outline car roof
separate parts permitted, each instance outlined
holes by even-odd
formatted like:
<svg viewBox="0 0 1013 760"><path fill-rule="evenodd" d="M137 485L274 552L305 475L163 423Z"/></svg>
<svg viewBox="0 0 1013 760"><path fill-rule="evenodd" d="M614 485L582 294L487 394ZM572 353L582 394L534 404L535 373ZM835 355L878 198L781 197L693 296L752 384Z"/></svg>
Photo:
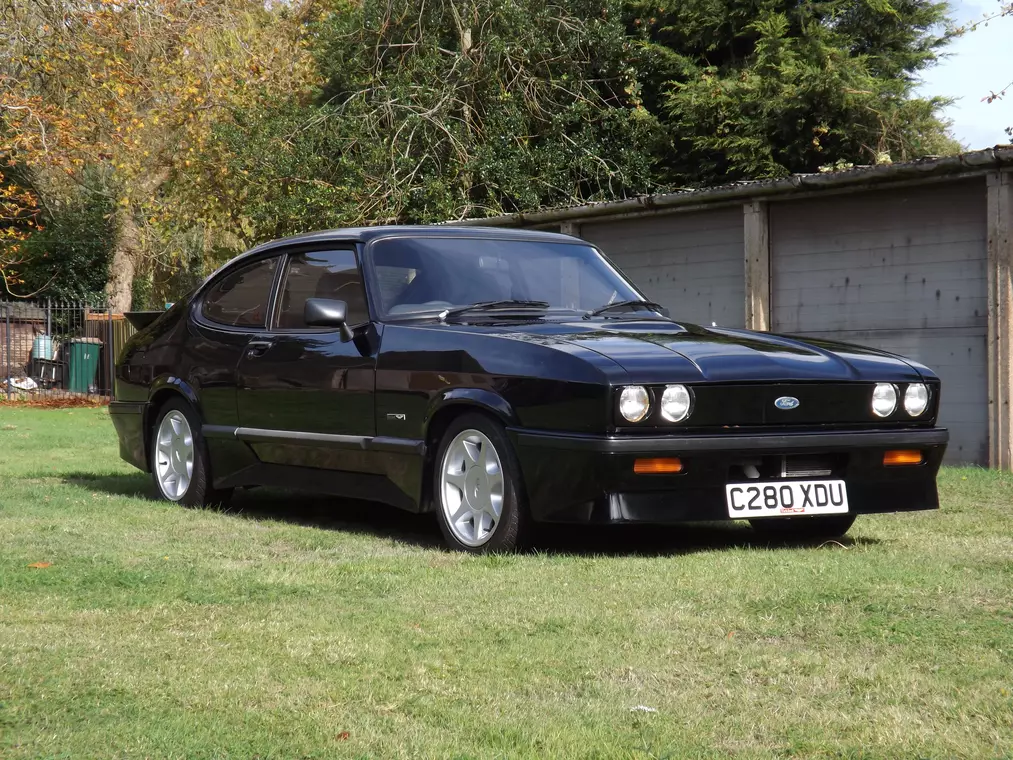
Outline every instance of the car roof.
<svg viewBox="0 0 1013 760"><path fill-rule="evenodd" d="M293 245L338 242L356 242L367 243L381 238L415 237L537 241L576 244L586 242L574 236L550 232L494 227L438 225L389 225L383 226L340 228L301 234L263 243L231 259L207 276L198 290L202 290L222 273L251 258L262 255L276 249Z"/></svg>
<svg viewBox="0 0 1013 760"><path fill-rule="evenodd" d="M428 237L503 240L521 240L566 243L580 242L578 238L564 234L540 231L493 227L437 225L392 225L390 226L356 227L325 230L288 237L261 244L250 250L249 254L260 253L278 247L310 243L339 242L357 242L368 243L374 240L390 237Z"/></svg>

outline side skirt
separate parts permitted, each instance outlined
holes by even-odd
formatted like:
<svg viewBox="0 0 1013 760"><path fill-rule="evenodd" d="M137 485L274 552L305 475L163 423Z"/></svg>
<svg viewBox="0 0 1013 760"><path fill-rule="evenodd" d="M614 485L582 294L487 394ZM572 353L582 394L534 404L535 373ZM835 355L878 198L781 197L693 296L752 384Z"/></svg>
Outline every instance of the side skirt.
<svg viewBox="0 0 1013 760"><path fill-rule="evenodd" d="M400 489L385 476L292 466L259 463L244 468L223 478L218 485L227 488L243 486L266 486L345 498L379 502L412 512L419 512L418 507L411 497Z"/></svg>
<svg viewBox="0 0 1013 760"><path fill-rule="evenodd" d="M319 444L328 448L345 449L356 449L370 451L415 454L423 456L425 452L425 444L422 440L389 437L385 436L361 436L278 430L212 425L204 425L201 430L205 438L224 439L235 439L250 443L260 442L299 443L313 445Z"/></svg>
<svg viewBox="0 0 1013 760"><path fill-rule="evenodd" d="M358 436L224 426L204 425L201 430L211 449L215 486L221 488L254 485L270 486L380 502L414 512L422 511L422 481L426 446L423 441L381 436Z"/></svg>

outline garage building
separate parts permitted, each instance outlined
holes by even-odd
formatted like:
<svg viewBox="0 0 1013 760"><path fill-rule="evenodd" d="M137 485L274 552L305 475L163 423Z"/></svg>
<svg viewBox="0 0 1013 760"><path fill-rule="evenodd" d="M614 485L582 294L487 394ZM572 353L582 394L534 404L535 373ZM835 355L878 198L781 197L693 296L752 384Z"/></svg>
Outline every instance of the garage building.
<svg viewBox="0 0 1013 760"><path fill-rule="evenodd" d="M1013 308L1013 147L1001 147L957 156L697 190L459 223L558 229L594 242L654 299L668 307L675 318L706 325L716 324L835 339L878 347L905 355L932 367L944 382L940 423L951 430L948 463L982 464L1007 469L1013 467L1010 346Z"/></svg>

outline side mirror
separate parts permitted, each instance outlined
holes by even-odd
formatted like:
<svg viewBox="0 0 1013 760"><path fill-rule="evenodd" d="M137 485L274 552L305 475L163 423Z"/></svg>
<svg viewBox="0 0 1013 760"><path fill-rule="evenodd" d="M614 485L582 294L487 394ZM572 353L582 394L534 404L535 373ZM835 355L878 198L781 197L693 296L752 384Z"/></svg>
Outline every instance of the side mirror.
<svg viewBox="0 0 1013 760"><path fill-rule="evenodd" d="M320 298L310 298L305 301L304 314L304 321L306 325L316 327L335 327L339 328L343 342L351 341L354 337L352 330L347 326L346 319L347 305L345 301Z"/></svg>

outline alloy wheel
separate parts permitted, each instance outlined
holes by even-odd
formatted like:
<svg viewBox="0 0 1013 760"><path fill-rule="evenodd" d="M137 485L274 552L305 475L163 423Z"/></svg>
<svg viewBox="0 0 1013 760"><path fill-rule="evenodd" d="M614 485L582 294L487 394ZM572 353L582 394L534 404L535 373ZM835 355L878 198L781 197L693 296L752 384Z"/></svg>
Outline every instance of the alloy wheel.
<svg viewBox="0 0 1013 760"><path fill-rule="evenodd" d="M160 424L156 437L155 469L157 482L162 493L169 500L178 501L184 497L193 477L195 448L191 428L185 416L180 411L173 409L164 416Z"/></svg>
<svg viewBox="0 0 1013 760"><path fill-rule="evenodd" d="M470 547L482 546L490 540L501 518L504 499L504 476L500 457L494 445L486 435L476 429L467 429L458 434L447 447L440 470L440 503L448 526L457 540Z"/></svg>

